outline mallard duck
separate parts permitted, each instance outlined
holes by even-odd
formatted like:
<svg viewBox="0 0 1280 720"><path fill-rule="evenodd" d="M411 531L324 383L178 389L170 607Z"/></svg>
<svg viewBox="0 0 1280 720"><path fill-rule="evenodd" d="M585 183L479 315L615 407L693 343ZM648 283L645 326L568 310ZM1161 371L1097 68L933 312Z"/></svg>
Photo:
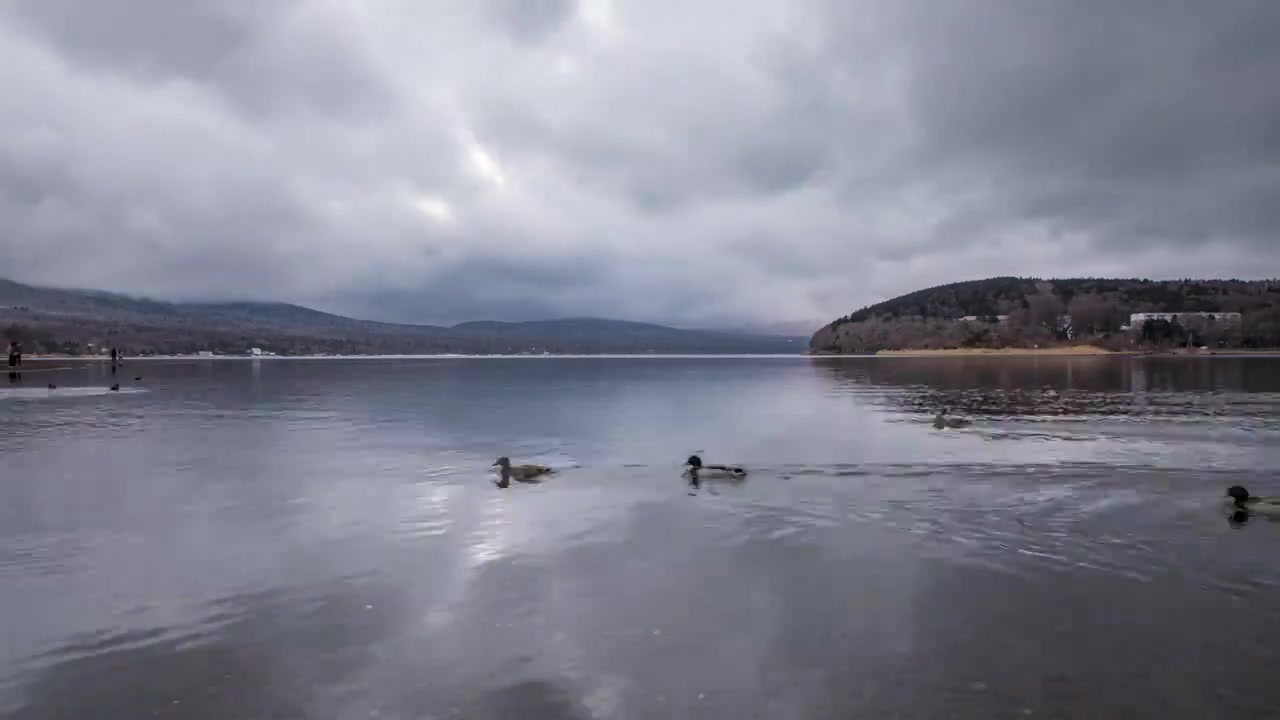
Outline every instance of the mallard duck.
<svg viewBox="0 0 1280 720"><path fill-rule="evenodd" d="M512 465L509 459L505 456L497 459L492 467L499 468L500 479L499 486L506 487L513 478L519 482L538 482L541 477L556 472L551 468L546 466L530 464Z"/></svg>
<svg viewBox="0 0 1280 720"><path fill-rule="evenodd" d="M1260 514L1280 518L1280 497L1259 497L1253 496L1243 487L1238 484L1227 489L1226 496L1232 509L1238 511L1244 511L1251 514Z"/></svg>
<svg viewBox="0 0 1280 720"><path fill-rule="evenodd" d="M965 427L971 424L971 421L964 419L951 417L947 417L948 409L944 408L938 413L933 422L934 427L938 429L955 428Z"/></svg>
<svg viewBox="0 0 1280 720"><path fill-rule="evenodd" d="M116 392L120 390L120 388L119 384L112 384L109 388L110 391Z"/></svg>
<svg viewBox="0 0 1280 720"><path fill-rule="evenodd" d="M57 385L50 382L47 386L48 390L52 390L57 388Z"/></svg>
<svg viewBox="0 0 1280 720"><path fill-rule="evenodd" d="M695 479L700 477L711 478L727 478L738 479L745 478L747 472L744 468L737 466L715 465L704 465L700 457L692 454L686 461L686 465L691 476Z"/></svg>

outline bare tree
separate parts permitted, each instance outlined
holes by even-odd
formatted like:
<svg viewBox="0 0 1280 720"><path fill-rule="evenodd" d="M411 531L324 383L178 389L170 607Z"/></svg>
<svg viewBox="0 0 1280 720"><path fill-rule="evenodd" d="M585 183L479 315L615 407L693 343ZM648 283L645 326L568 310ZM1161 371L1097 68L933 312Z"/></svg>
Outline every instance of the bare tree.
<svg viewBox="0 0 1280 720"><path fill-rule="evenodd" d="M1112 308L1101 296L1093 294L1077 294L1071 300L1068 306L1068 313L1071 318L1072 324L1078 333L1099 334L1109 329L1109 324Z"/></svg>
<svg viewBox="0 0 1280 720"><path fill-rule="evenodd" d="M1243 333L1244 339L1254 346L1271 348L1280 347L1280 308L1270 307L1253 311L1244 316Z"/></svg>
<svg viewBox="0 0 1280 720"><path fill-rule="evenodd" d="M1198 344L1209 345L1205 337L1208 331L1208 321L1204 316L1194 313L1185 313L1178 318L1180 326L1186 331L1187 339L1187 346L1190 347L1193 343Z"/></svg>
<svg viewBox="0 0 1280 720"><path fill-rule="evenodd" d="M1060 331L1060 319L1064 313L1063 303L1054 295L1042 292L1028 297L1028 317L1032 325L1042 328L1056 337Z"/></svg>

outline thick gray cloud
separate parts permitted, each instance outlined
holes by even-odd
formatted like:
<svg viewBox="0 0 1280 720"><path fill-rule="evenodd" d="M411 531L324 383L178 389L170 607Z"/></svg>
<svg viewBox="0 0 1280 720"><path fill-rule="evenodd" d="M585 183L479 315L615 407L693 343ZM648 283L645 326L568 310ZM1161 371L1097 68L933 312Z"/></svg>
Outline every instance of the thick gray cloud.
<svg viewBox="0 0 1280 720"><path fill-rule="evenodd" d="M280 299L373 317L418 321L596 315L681 323L828 319L875 300L926 285L997 274L1258 277L1280 268L1280 5L1266 0L975 0L944 4L926 0L700 0L373 0L186 0L46 0L0 6L0 275L28 282L102 288L171 297Z"/></svg>

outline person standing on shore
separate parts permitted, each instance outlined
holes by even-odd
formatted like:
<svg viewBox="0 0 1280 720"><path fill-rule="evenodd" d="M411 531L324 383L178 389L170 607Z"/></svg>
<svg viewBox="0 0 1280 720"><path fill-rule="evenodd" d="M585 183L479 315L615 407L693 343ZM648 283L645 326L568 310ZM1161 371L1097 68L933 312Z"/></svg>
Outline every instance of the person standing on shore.
<svg viewBox="0 0 1280 720"><path fill-rule="evenodd" d="M8 362L9 372L8 376L11 383L17 383L21 376L18 370L21 366L21 357L22 353L20 343L16 340L10 342L8 350Z"/></svg>

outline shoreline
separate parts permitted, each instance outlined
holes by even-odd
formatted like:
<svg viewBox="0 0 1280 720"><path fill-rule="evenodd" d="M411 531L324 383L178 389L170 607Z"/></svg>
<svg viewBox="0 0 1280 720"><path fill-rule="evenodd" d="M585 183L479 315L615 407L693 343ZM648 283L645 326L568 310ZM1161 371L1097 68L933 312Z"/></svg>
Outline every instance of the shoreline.
<svg viewBox="0 0 1280 720"><path fill-rule="evenodd" d="M226 355L205 356L187 355L163 355L129 356L118 364L137 362L172 361L201 362L311 360L364 360L397 359L462 360L471 359L522 359L537 360L562 358L567 359L673 359L722 358L726 359L775 358L806 358L810 356L804 353L756 354L705 353L672 354L601 354L594 354L427 354L337 355L278 355L264 356ZM111 363L110 359L93 356L75 356L55 354L24 355L24 360L45 363L59 361L88 364L93 363Z"/></svg>
<svg viewBox="0 0 1280 720"><path fill-rule="evenodd" d="M1190 350L1184 349L1152 350L1131 350L1113 351L1088 345L1041 348L967 348L900 350L884 350L862 357L897 357L901 358L922 357L998 357L1017 358L1036 357L1079 358L1102 357L1154 357L1177 358L1242 357L1257 357L1280 356L1280 349L1248 349Z"/></svg>
<svg viewBox="0 0 1280 720"><path fill-rule="evenodd" d="M1075 346L1040 348L961 348L905 350L883 350L875 352L875 357L1090 357L1140 354L1128 351L1116 352L1094 346L1081 345Z"/></svg>

